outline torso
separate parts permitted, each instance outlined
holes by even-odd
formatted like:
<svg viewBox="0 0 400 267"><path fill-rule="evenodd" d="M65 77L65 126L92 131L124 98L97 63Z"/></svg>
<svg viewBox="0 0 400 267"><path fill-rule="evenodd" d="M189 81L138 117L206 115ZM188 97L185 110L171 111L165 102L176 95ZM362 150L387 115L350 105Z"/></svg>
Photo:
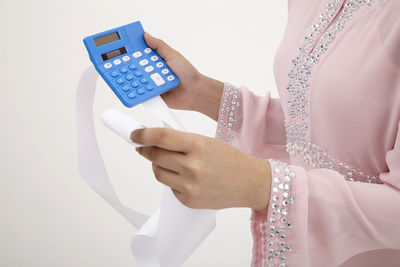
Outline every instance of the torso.
<svg viewBox="0 0 400 267"><path fill-rule="evenodd" d="M301 164L308 168L324 167L334 169L343 174L346 180L379 183L379 174L387 171L385 160L385 153L393 148L400 116L400 0L372 1L369 9L366 2L357 11L348 6L341 6L342 1L303 0L302 1L290 0L290 4L287 25L284 37L275 57L274 70L278 89L288 128L288 147L292 152L292 163ZM291 70L305 64L312 73L308 75L294 71L306 79L307 88L293 85L300 80L288 76ZM320 20L320 14L333 15L326 18L328 27L316 27L317 31L313 33L316 38L308 43L309 52L306 47L299 51L305 42L304 37L309 35L312 31L311 25L324 24ZM319 55L318 63L306 62L300 56L311 54L315 58ZM289 102L294 99L301 109L304 104L304 111L296 111L294 115ZM346 20L337 17L343 14L343 9L352 15ZM304 100L296 98L295 94L303 92L304 88ZM332 9L327 12L327 3L332 3ZM295 67L291 60L300 57ZM335 36L327 37L327 32L335 32ZM327 46L319 47L320 41ZM334 17L336 17L333 23L328 22ZM333 10L337 2L337 11ZM290 93L287 88L291 83ZM332 41L327 43L329 37ZM334 29L330 30L331 25Z"/></svg>

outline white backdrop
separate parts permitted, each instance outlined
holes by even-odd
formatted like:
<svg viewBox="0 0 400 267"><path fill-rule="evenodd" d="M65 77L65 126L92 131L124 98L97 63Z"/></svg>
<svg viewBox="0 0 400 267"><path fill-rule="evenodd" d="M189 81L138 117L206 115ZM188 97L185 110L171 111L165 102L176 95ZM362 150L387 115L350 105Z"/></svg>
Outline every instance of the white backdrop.
<svg viewBox="0 0 400 267"><path fill-rule="evenodd" d="M90 62L82 41L83 37L140 19L148 32L163 39L182 53L202 72L220 80L247 86L257 94L264 95L268 89L277 98L272 68L274 54L282 37L287 17L287 1L191 0L129 0L100 1L96 0L67 1L43 0L0 0L0 120L2 124L0 136L0 266L12 267L17 266L79 266L137 266L128 246L136 230L81 181L77 171L75 127L74 122L74 92L80 73ZM97 89L95 110L97 135L109 173L123 202L149 214L159 205L161 187L152 176L150 164L139 157L133 149L98 122L99 114L106 108L116 108L156 125L157 121L139 107L128 111L117 100L102 80ZM189 259L184 266L249 266L252 246L249 209L227 209L218 212L216 229ZM216 124L204 116L191 112L176 111L177 115L188 130L210 136L214 134Z"/></svg>

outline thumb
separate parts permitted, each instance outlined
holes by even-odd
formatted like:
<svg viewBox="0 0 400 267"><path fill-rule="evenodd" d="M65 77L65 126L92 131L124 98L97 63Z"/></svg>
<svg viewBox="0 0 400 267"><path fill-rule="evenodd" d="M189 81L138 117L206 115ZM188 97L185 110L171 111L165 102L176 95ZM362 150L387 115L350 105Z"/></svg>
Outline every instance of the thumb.
<svg viewBox="0 0 400 267"><path fill-rule="evenodd" d="M167 61L170 58L176 53L176 51L163 41L150 35L149 33L145 32L144 37L144 38L146 42L149 47L157 52L163 59Z"/></svg>

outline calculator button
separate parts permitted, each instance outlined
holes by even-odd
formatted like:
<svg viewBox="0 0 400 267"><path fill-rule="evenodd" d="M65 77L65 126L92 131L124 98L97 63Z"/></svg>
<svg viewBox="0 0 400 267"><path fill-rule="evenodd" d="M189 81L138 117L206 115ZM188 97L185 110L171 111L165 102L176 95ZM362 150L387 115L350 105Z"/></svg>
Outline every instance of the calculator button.
<svg viewBox="0 0 400 267"><path fill-rule="evenodd" d="M142 76L142 72L138 71L137 71L134 73L136 77L138 77Z"/></svg>
<svg viewBox="0 0 400 267"><path fill-rule="evenodd" d="M120 78L116 80L117 84L121 85L124 84L124 80L121 78Z"/></svg>
<svg viewBox="0 0 400 267"><path fill-rule="evenodd" d="M126 92L130 90L130 87L128 85L124 85L122 88L122 90Z"/></svg>
<svg viewBox="0 0 400 267"><path fill-rule="evenodd" d="M152 49L148 48L147 48L143 51L147 54L148 54L152 52Z"/></svg>
<svg viewBox="0 0 400 267"><path fill-rule="evenodd" d="M155 65L159 68L161 68L165 65L161 62L159 62Z"/></svg>
<svg viewBox="0 0 400 267"><path fill-rule="evenodd" d="M129 65L129 69L133 70L137 68L136 67L134 64L130 64L132 65Z"/></svg>
<svg viewBox="0 0 400 267"><path fill-rule="evenodd" d="M168 82L169 81L173 81L175 78L175 77L171 75L167 77Z"/></svg>
<svg viewBox="0 0 400 267"><path fill-rule="evenodd" d="M125 79L129 81L133 80L134 76L130 74L129 74L127 75L126 75Z"/></svg>
<svg viewBox="0 0 400 267"><path fill-rule="evenodd" d="M144 66L148 64L149 63L147 59L144 59L142 60L138 63L142 66Z"/></svg>
<svg viewBox="0 0 400 267"><path fill-rule="evenodd" d="M153 86L152 85L148 85L144 88L147 88L145 89L149 91L153 90Z"/></svg>
<svg viewBox="0 0 400 267"><path fill-rule="evenodd" d="M144 84L148 82L148 80L147 79L143 77L143 78L140 79L140 82Z"/></svg>
<svg viewBox="0 0 400 267"><path fill-rule="evenodd" d="M153 61L157 61L159 58L156 56L152 56L151 59Z"/></svg>
<svg viewBox="0 0 400 267"><path fill-rule="evenodd" d="M139 83L135 81L131 83L132 87L137 88L139 85Z"/></svg>
<svg viewBox="0 0 400 267"><path fill-rule="evenodd" d="M123 75L124 74L128 72L128 68L124 67L120 69L120 71Z"/></svg>
<svg viewBox="0 0 400 267"><path fill-rule="evenodd" d="M109 61L108 63L105 63L104 66L105 69L109 69L113 66L112 65Z"/></svg>
<svg viewBox="0 0 400 267"><path fill-rule="evenodd" d="M115 59L113 62L114 65L120 65L121 64L121 60L119 59Z"/></svg>
<svg viewBox="0 0 400 267"><path fill-rule="evenodd" d="M135 94L131 92L132 93L127 94L127 97L131 99L135 98L137 96Z"/></svg>
<svg viewBox="0 0 400 267"><path fill-rule="evenodd" d="M135 58L140 58L142 55L143 54L139 51L136 52L131 55Z"/></svg>
<svg viewBox="0 0 400 267"><path fill-rule="evenodd" d="M126 56L122 57L122 59L124 62L128 62L130 59L130 57L129 56Z"/></svg>
<svg viewBox="0 0 400 267"><path fill-rule="evenodd" d="M154 71L154 67L153 66L149 66L145 68L145 70L146 72L150 72Z"/></svg>
<svg viewBox="0 0 400 267"><path fill-rule="evenodd" d="M147 91L143 90L143 88L138 89L136 92L138 93L136 94L142 95Z"/></svg>
<svg viewBox="0 0 400 267"><path fill-rule="evenodd" d="M169 71L168 69L164 69L160 72L162 72L162 74L166 75L167 73L168 75Z"/></svg>
<svg viewBox="0 0 400 267"><path fill-rule="evenodd" d="M161 77L159 73L155 73L150 76L150 77L157 86L163 86L161 85L165 84L165 80Z"/></svg>
<svg viewBox="0 0 400 267"><path fill-rule="evenodd" d="M112 71L110 74L111 76L115 78L115 77L119 76L119 73L116 71Z"/></svg>

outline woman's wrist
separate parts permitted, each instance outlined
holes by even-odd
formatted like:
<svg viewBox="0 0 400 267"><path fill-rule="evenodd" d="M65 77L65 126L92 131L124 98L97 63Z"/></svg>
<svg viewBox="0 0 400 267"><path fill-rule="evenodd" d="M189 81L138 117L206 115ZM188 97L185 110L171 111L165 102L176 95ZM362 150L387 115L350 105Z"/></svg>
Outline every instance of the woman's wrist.
<svg viewBox="0 0 400 267"><path fill-rule="evenodd" d="M201 74L200 75L197 84L198 86L197 93L195 97L193 109L194 110L206 115L216 121L218 120L218 117L221 99L224 88L224 83Z"/></svg>
<svg viewBox="0 0 400 267"><path fill-rule="evenodd" d="M268 160L258 158L254 158L255 162L255 166L253 166L253 175L255 176L251 178L255 181L251 183L253 188L250 189L251 195L249 198L249 207L261 213L266 214L268 213L268 209L271 192L271 166Z"/></svg>

